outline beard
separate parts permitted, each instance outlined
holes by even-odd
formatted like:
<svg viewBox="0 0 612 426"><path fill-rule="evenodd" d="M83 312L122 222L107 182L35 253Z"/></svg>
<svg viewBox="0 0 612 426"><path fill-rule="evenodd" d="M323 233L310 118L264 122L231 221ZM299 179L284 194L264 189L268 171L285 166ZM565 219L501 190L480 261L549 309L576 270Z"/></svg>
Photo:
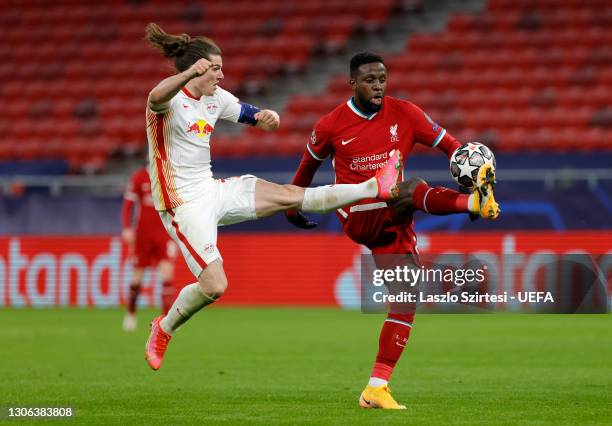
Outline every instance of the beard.
<svg viewBox="0 0 612 426"><path fill-rule="evenodd" d="M368 99L358 97L359 103L362 105L365 110L363 111L367 114L372 114L377 112L381 109L382 105L382 99L380 104L377 104L373 103Z"/></svg>

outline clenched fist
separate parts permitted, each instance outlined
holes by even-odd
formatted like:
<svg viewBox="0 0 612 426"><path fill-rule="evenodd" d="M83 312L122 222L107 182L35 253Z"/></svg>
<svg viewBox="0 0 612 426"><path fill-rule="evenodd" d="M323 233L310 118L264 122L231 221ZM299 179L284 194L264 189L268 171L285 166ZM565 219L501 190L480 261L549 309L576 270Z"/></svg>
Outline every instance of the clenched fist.
<svg viewBox="0 0 612 426"><path fill-rule="evenodd" d="M191 71L195 72L196 76L200 76L204 74L211 68L213 64L208 60L204 58L202 58L193 64L190 68Z"/></svg>
<svg viewBox="0 0 612 426"><path fill-rule="evenodd" d="M268 131L275 130L280 126L280 120L279 115L275 111L271 110L264 109L256 113L254 116L258 123L258 126Z"/></svg>

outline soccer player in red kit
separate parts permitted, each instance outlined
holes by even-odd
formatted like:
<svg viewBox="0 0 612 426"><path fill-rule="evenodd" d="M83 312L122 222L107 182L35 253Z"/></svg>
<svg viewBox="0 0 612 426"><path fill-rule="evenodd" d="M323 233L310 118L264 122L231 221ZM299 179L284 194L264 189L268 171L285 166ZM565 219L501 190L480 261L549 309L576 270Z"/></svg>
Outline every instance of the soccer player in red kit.
<svg viewBox="0 0 612 426"><path fill-rule="evenodd" d="M131 250L133 265L133 271L129 291L127 310L123 323L124 331L134 331L137 325L136 316L136 306L143 279L145 268L157 266L162 282L162 309L165 314L173 302L175 294L173 283L174 263L179 250L166 231L153 204L149 174L147 167L143 167L134 172L125 191L122 209L122 238ZM133 212L136 205L138 206L136 226L133 226Z"/></svg>
<svg viewBox="0 0 612 426"><path fill-rule="evenodd" d="M352 58L350 64L350 83L354 91L354 96L320 119L315 126L303 157L292 183L307 188L321 163L328 156L332 156L337 184L361 182L373 176L379 168L384 166L391 150L399 149L403 159L407 159L411 150L416 143L439 149L449 157L461 144L419 108L410 102L384 95L387 73L383 58L372 53L359 53ZM370 248L376 259L376 254L407 254L407 263L416 265L416 237L413 227L413 211L420 210L436 215L459 213L477 214L487 219L496 219L500 209L494 198L495 170L485 165L480 170L474 192L468 195L447 188L430 186L420 178L409 177L398 184L400 191L399 199L388 203L373 199L363 200L337 210L337 215L346 234L353 240ZM359 400L360 405L365 408L405 409L392 398L388 388L388 381L409 337L415 312L395 312L391 309L380 332L379 349L370 379ZM299 227L308 228L317 226L298 211L291 211L286 214L290 222Z"/></svg>

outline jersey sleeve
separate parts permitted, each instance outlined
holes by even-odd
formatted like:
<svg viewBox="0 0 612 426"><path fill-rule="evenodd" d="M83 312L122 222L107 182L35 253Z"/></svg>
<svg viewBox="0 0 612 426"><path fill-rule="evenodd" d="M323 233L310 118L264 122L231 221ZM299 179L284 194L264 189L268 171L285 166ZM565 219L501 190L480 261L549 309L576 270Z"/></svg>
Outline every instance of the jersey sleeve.
<svg viewBox="0 0 612 426"><path fill-rule="evenodd" d="M299 166L296 172L292 181L292 184L297 186L304 187L308 187L311 183L313 179L316 172L322 163L322 162L316 159L310 154L307 152L305 152L302 158Z"/></svg>
<svg viewBox="0 0 612 426"><path fill-rule="evenodd" d="M239 119L242 107L240 103L238 98L229 92L220 88L216 88L219 95L219 104L220 109L219 118L228 121L236 123Z"/></svg>
<svg viewBox="0 0 612 426"><path fill-rule="evenodd" d="M133 214L135 203L128 199L124 199L122 204L121 215L121 221L123 229L132 227L132 222Z"/></svg>
<svg viewBox="0 0 612 426"><path fill-rule="evenodd" d="M126 187L124 194L124 199L134 202L139 202L138 185L138 173L134 173L130 179Z"/></svg>
<svg viewBox="0 0 612 426"><path fill-rule="evenodd" d="M151 108L147 101L147 110L148 110L156 114L160 114L168 112L173 106L174 103L176 102L178 93L171 100L160 105L155 109Z"/></svg>
<svg viewBox="0 0 612 426"><path fill-rule="evenodd" d="M318 161L322 161L332 153L331 133L324 120L324 117L316 123L313 130L309 141L306 146L307 150L312 157Z"/></svg>
<svg viewBox="0 0 612 426"><path fill-rule="evenodd" d="M450 158L457 148L458 149L462 144L449 133L447 131L446 133L440 142L437 146L437 148L444 152L450 160Z"/></svg>
<svg viewBox="0 0 612 426"><path fill-rule="evenodd" d="M416 142L432 147L437 147L448 131L435 122L424 111L414 104L407 103L408 113L411 119L412 125L414 129L414 133Z"/></svg>
<svg viewBox="0 0 612 426"><path fill-rule="evenodd" d="M124 194L124 198L122 206L121 216L122 226L124 228L128 228L132 227L132 220L134 208L135 204L139 202L139 197L137 191L138 186L137 182L137 178L138 174L136 172L130 179L126 187Z"/></svg>

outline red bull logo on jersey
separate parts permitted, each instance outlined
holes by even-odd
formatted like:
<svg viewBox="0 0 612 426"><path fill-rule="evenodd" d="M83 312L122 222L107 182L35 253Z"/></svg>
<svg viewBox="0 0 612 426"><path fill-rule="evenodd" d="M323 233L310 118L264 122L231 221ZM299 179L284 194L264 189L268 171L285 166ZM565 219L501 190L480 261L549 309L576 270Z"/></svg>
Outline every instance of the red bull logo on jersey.
<svg viewBox="0 0 612 426"><path fill-rule="evenodd" d="M186 133L196 133L197 136L201 138L211 134L214 128L203 119L200 119L191 124L188 122Z"/></svg>

